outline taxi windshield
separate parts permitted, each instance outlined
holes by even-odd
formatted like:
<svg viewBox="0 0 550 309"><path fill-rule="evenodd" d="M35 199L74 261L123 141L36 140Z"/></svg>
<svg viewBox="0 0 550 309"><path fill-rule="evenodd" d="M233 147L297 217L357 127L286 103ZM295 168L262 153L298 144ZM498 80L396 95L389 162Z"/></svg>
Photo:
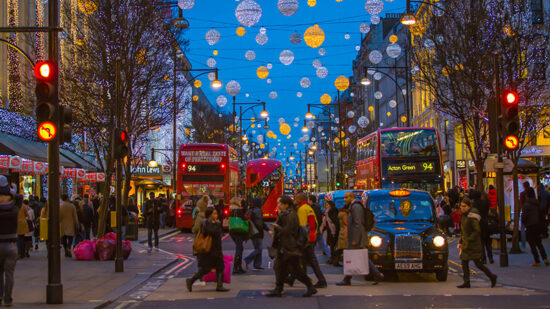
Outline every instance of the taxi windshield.
<svg viewBox="0 0 550 309"><path fill-rule="evenodd" d="M391 197L369 197L368 202L368 206L373 212L377 222L407 221L411 222L418 221L433 221L432 201L427 197L407 197L401 198Z"/></svg>

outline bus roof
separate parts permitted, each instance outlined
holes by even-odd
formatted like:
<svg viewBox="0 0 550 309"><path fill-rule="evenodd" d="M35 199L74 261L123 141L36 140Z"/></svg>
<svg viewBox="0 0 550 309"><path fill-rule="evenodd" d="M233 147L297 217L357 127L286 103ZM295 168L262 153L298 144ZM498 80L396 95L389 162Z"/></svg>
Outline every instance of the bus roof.
<svg viewBox="0 0 550 309"><path fill-rule="evenodd" d="M435 128L431 127L395 127L391 128L379 129L370 133L364 137L359 139L358 142L363 142L363 141L380 132L403 131L401 130L431 130L435 131Z"/></svg>

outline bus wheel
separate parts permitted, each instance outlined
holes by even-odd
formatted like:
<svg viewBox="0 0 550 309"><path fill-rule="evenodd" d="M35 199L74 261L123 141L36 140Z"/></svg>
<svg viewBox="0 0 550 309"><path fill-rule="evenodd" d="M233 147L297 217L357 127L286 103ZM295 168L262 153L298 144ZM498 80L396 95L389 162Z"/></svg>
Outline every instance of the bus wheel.
<svg viewBox="0 0 550 309"><path fill-rule="evenodd" d="M438 271L435 272L436 278L438 281L442 282L447 281L448 272L448 268L445 268L445 269Z"/></svg>

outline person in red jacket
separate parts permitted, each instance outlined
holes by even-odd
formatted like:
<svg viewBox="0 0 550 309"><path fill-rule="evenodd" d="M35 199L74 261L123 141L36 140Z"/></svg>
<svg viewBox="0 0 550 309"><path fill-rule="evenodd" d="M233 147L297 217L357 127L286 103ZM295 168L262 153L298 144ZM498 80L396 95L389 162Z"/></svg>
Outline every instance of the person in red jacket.
<svg viewBox="0 0 550 309"><path fill-rule="evenodd" d="M488 193L489 199L489 204L490 208L496 209L497 207L497 193L495 188L492 184L491 186L490 184Z"/></svg>

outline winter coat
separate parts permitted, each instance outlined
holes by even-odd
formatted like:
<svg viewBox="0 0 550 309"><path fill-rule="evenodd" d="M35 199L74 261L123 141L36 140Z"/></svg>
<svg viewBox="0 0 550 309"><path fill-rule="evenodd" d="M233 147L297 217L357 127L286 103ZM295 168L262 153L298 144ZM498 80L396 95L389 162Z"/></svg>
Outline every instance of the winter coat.
<svg viewBox="0 0 550 309"><path fill-rule="evenodd" d="M197 207L198 211L196 216L194 219L194 223L192 228L192 232L195 236L199 232L201 225L201 224L205 218L205 212L207 208L207 203L205 203L202 199L197 202Z"/></svg>
<svg viewBox="0 0 550 309"><path fill-rule="evenodd" d="M146 202L145 206L144 213L147 228L158 229L159 229L160 223L160 216L162 205L160 201L158 200L150 199Z"/></svg>
<svg viewBox="0 0 550 309"><path fill-rule="evenodd" d="M219 264L223 265L222 240L222 226L220 222L216 223L209 219L204 219L200 224L200 229L203 234L207 236L211 236L212 240L211 249L208 253L202 254L198 254L198 263L199 267L203 268L217 268Z"/></svg>
<svg viewBox="0 0 550 309"><path fill-rule="evenodd" d="M269 231L269 229L265 223L263 219L263 214L261 210L261 208L255 207L251 208L248 212L248 216L250 220L255 226L257 228L258 232L257 234L252 236L252 238L258 238L263 239L264 235L264 231Z"/></svg>
<svg viewBox="0 0 550 309"><path fill-rule="evenodd" d="M68 201L64 201L61 205L59 210L60 230L62 236L75 236L75 227L79 225L76 209L74 205Z"/></svg>
<svg viewBox="0 0 550 309"><path fill-rule="evenodd" d="M542 221L541 218L537 200L532 198L526 200L523 204L522 210L521 221L525 227L531 227L540 225Z"/></svg>
<svg viewBox="0 0 550 309"><path fill-rule="evenodd" d="M349 205L349 211L347 215L347 219L348 225L347 224L348 234L348 249L357 248L362 248L366 243L365 221L364 208L360 201L356 200ZM353 245L354 242L357 245Z"/></svg>
<svg viewBox="0 0 550 309"><path fill-rule="evenodd" d="M297 213L299 220L300 226L307 226L309 229L309 242L316 242L317 227L318 225L314 210L306 202L302 202L297 209Z"/></svg>
<svg viewBox="0 0 550 309"><path fill-rule="evenodd" d="M490 189L488 193L489 199L489 207L492 208L497 208L497 194L496 189Z"/></svg>
<svg viewBox="0 0 550 309"><path fill-rule="evenodd" d="M298 234L299 226L299 220L295 210L291 208L287 208L287 209L281 212L278 217L275 228L274 237L273 247L277 249L282 255L278 257L283 259L287 259L296 256L301 256L301 251L298 247L296 241Z"/></svg>
<svg viewBox="0 0 550 309"><path fill-rule="evenodd" d="M462 260L477 260L482 258L482 251L481 234L480 223L481 217L478 212L475 208L471 208L469 212L462 214L461 219L460 228L461 226L461 236L460 243L462 247L461 249L460 258Z"/></svg>
<svg viewBox="0 0 550 309"><path fill-rule="evenodd" d="M347 219L347 214L345 210L341 209L338 213L338 218L339 226L340 226L337 245L337 249L347 249L348 247L348 240Z"/></svg>
<svg viewBox="0 0 550 309"><path fill-rule="evenodd" d="M5 242L16 242L17 238L17 232L18 210L14 204L12 200L8 202L2 203L0 205L0 243Z"/></svg>
<svg viewBox="0 0 550 309"><path fill-rule="evenodd" d="M338 216L338 210L334 207L333 207L325 211L325 215L323 219L323 231L327 231L327 244L330 246L335 246L338 241L338 237L340 228Z"/></svg>
<svg viewBox="0 0 550 309"><path fill-rule="evenodd" d="M17 228L17 234L20 235L24 235L28 233L29 233L29 227L28 229L27 219L30 219L29 212L29 206L25 204L22 204L22 205L18 212L18 218L17 223L18 221Z"/></svg>
<svg viewBox="0 0 550 309"><path fill-rule="evenodd" d="M310 206L314 212L316 219L317 224L318 222L318 230L320 230L320 225L323 220L323 213L319 204L317 203L313 203L313 205L310 205Z"/></svg>

